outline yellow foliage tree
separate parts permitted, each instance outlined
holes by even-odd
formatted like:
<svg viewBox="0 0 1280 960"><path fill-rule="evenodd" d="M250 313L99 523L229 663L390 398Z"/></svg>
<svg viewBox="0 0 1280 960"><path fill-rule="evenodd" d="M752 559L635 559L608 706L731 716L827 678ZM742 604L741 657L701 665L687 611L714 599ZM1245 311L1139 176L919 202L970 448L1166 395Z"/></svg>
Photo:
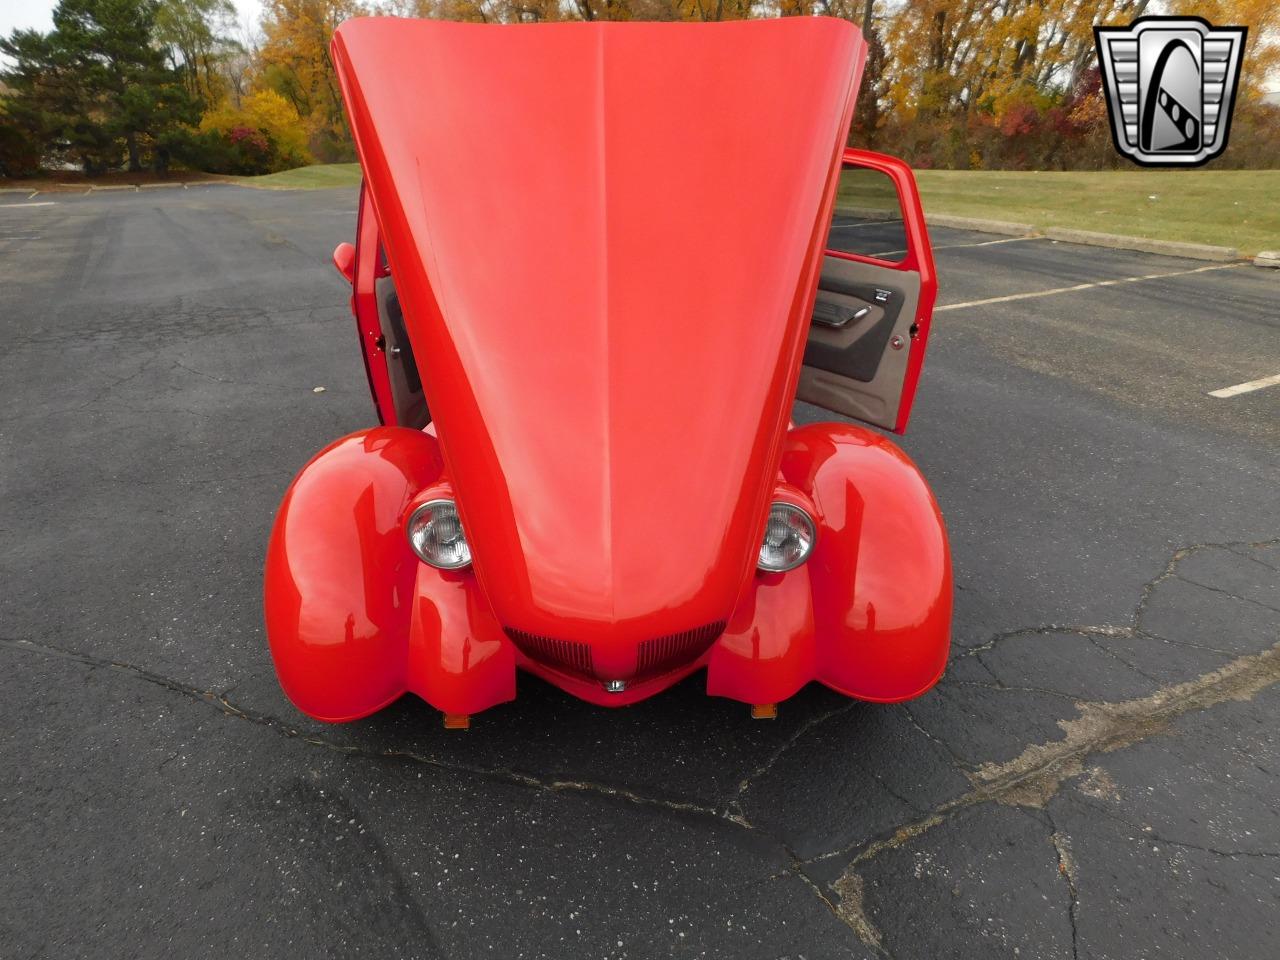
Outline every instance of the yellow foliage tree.
<svg viewBox="0 0 1280 960"><path fill-rule="evenodd" d="M288 100L274 90L261 89L243 98L240 109L226 102L203 116L200 126L201 132L214 131L229 135L236 128L245 127L262 131L274 142L280 166L295 166L311 162L308 146L308 129L297 110Z"/></svg>
<svg viewBox="0 0 1280 960"><path fill-rule="evenodd" d="M329 50L334 31L343 20L369 12L359 0L267 0L262 25L265 40L259 52L258 85L275 91L290 101L307 124L312 148L320 153L323 160L350 159L349 134Z"/></svg>
<svg viewBox="0 0 1280 960"><path fill-rule="evenodd" d="M903 117L970 112L980 107L999 113L1005 104L1027 100L1030 95L1053 88L1070 89L1094 59L1093 25L1108 23L1126 23L1145 12L1150 0L907 0L887 24L886 35L892 74L888 87L889 106Z"/></svg>

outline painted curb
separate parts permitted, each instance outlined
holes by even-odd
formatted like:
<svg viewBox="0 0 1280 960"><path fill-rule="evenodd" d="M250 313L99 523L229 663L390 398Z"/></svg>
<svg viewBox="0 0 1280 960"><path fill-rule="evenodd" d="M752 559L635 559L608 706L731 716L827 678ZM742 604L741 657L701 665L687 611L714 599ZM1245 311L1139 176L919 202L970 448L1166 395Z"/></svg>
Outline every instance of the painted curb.
<svg viewBox="0 0 1280 960"><path fill-rule="evenodd" d="M30 188L16 187L11 187L7 188L0 188L0 194L6 194L29 193L31 192Z"/></svg>
<svg viewBox="0 0 1280 960"><path fill-rule="evenodd" d="M122 184L120 185L90 185L89 192L131 191L137 192L137 185L129 184Z"/></svg>
<svg viewBox="0 0 1280 960"><path fill-rule="evenodd" d="M139 189L179 189L184 187L183 183L179 182L158 182L154 183L144 183L139 185Z"/></svg>
<svg viewBox="0 0 1280 960"><path fill-rule="evenodd" d="M1064 228L1049 228L1044 231L1045 237L1051 240L1130 250L1207 261L1226 262L1240 259L1239 251L1235 248L1193 243L1150 239Z"/></svg>
<svg viewBox="0 0 1280 960"><path fill-rule="evenodd" d="M1040 232L1031 224L930 213L926 211L926 224L959 229L967 229L981 232L1015 236L1033 236Z"/></svg>

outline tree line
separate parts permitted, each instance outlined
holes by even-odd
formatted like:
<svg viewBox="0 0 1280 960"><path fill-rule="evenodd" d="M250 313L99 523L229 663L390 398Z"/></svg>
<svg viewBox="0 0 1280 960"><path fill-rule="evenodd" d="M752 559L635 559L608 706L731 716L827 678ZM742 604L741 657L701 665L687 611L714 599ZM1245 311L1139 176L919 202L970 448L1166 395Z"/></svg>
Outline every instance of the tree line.
<svg viewBox="0 0 1280 960"><path fill-rule="evenodd" d="M1273 0L838 0L373 0L267 0L260 25L240 25L231 0L60 0L49 32L18 30L0 42L0 175L19 176L50 166L76 166L91 176L115 169L166 171L172 164L215 172L259 173L311 162L352 159L352 149L328 48L334 29L348 16L379 14L502 23L562 20L721 20L753 17L829 15L857 23L870 47L850 141L898 154L919 166L959 168L1092 168L1115 165L1091 32L1095 23L1126 23L1145 13L1195 13L1220 24L1246 24L1251 29L1230 151L1218 165L1274 167L1280 140L1280 109L1263 103L1262 83L1280 69L1280 5Z"/></svg>
<svg viewBox="0 0 1280 960"><path fill-rule="evenodd" d="M328 42L340 21L369 11L354 0L269 0L260 26L238 25L231 0L59 0L50 31L18 30L0 41L0 109L0 175L20 176L51 168L78 167L91 176L118 169L165 173L171 165L222 173L264 173L312 162L353 159L352 149L328 52Z"/></svg>

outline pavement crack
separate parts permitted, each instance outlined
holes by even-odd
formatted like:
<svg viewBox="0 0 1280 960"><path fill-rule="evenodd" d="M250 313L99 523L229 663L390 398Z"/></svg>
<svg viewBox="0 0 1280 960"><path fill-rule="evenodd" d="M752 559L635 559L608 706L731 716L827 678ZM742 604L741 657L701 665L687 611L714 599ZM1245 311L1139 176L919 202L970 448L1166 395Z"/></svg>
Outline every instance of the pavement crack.
<svg viewBox="0 0 1280 960"><path fill-rule="evenodd" d="M989 793L989 798L1018 805L1042 806L1064 780L1081 772L1083 758L1096 753L1109 752L1147 738L1165 729L1169 722L1187 712L1202 710L1227 700L1246 700L1280 680L1280 643L1258 654L1243 656L1196 679L1159 689L1148 696L1114 703L1079 701L1077 718L1058 721L1066 736L1060 740L1027 746L1020 755L1007 763L985 763L969 776L979 791Z"/></svg>
<svg viewBox="0 0 1280 960"><path fill-rule="evenodd" d="M235 379L215 375L195 368L175 358L171 363L171 369L180 369L211 382L225 385L270 387L275 385L258 381Z"/></svg>
<svg viewBox="0 0 1280 960"><path fill-rule="evenodd" d="M865 903L865 882L859 873L847 870L833 885L833 890L839 897L839 902L834 904L799 870L800 875L814 888L814 892L830 907L835 915L851 929L862 943L883 956L890 956L884 945L883 936L868 915Z"/></svg>
<svg viewBox="0 0 1280 960"><path fill-rule="evenodd" d="M1207 643L1199 643L1185 639L1174 639L1143 630L1136 630L1133 636L1151 639L1173 645L1221 655L1225 657L1232 657L1235 651Z"/></svg>
<svg viewBox="0 0 1280 960"><path fill-rule="evenodd" d="M1019 684L1008 684L993 675L993 682L985 683L973 680L960 680L950 681L950 685L954 687L972 687L982 689L1033 693L1067 700L1073 703L1078 703L1078 698L1064 692L1043 687Z"/></svg>
<svg viewBox="0 0 1280 960"><path fill-rule="evenodd" d="M1238 556L1243 557L1271 571L1280 572L1280 566L1277 566L1259 557L1253 552L1246 552L1246 550L1255 550L1264 547L1275 545L1275 542L1261 542L1261 543L1227 547L1230 551Z"/></svg>
<svg viewBox="0 0 1280 960"><path fill-rule="evenodd" d="M104 402L109 395L115 392L118 388L139 378L159 361L158 355L152 355L142 361L133 372L122 377L109 377L111 382L104 387L94 390L91 396L86 400L70 408L68 412L78 412Z"/></svg>
<svg viewBox="0 0 1280 960"><path fill-rule="evenodd" d="M1177 578L1212 591L1277 612L1278 608L1181 576L1177 571L1178 566L1187 558L1200 551L1208 549L1224 549L1253 560L1270 569L1277 569L1264 561L1241 551L1258 549L1280 545L1280 538L1252 541L1204 542L1178 548L1171 556L1161 571L1143 585L1129 625L1103 624L1099 625L1049 624L1011 629L997 633L982 642L969 647L955 656L955 660L978 656L978 662L987 667L979 655L993 649L1007 640L1043 635L1060 634L1079 636L1095 641L1106 638L1122 639L1138 636L1145 636L1163 640L1167 639L1144 629L1142 625L1143 616L1156 589L1169 579ZM1217 650L1207 646L1202 649Z"/></svg>
<svg viewBox="0 0 1280 960"><path fill-rule="evenodd" d="M1119 656L1113 649L1102 643L1098 637L1089 637L1089 642L1097 649L1106 656L1127 669L1131 670L1148 681L1159 685L1161 679L1144 670L1136 664ZM1132 636L1138 636L1136 630Z"/></svg>
<svg viewBox="0 0 1280 960"><path fill-rule="evenodd" d="M15 650L38 653L72 661L91 667L116 670L212 707L227 716L269 729L283 737L343 755L417 763L446 771L551 793L584 793L648 807L730 823L747 830L752 829L748 823L731 815L729 811L689 801L647 796L631 789L583 780L545 779L507 769L446 761L414 751L398 749L377 750L355 744L340 743L299 729L281 718L236 705L223 693L204 689L163 675L128 662L95 656L50 644L0 637L0 645Z"/></svg>
<svg viewBox="0 0 1280 960"><path fill-rule="evenodd" d="M910 723L917 731L944 751L950 759L954 768L963 771L971 769L969 764L951 745L923 726L913 712L909 703L904 703L899 706L905 713Z"/></svg>
<svg viewBox="0 0 1280 960"><path fill-rule="evenodd" d="M1115 811L1095 801L1079 798L1083 805L1090 811L1128 828L1134 832L1134 836L1128 839L1139 840L1153 846L1157 844L1193 850L1225 858L1233 858L1242 857L1271 859L1280 857L1280 851L1235 849L1228 850L1172 838L1156 831L1153 827L1136 823Z"/></svg>
<svg viewBox="0 0 1280 960"><path fill-rule="evenodd" d="M1060 634L1071 635L1089 638L1126 638L1133 635L1133 627L1106 625L1048 624L1031 627L1018 628L998 633L981 643L967 648L953 659L959 660L977 656L980 664L982 662L980 654L992 650L1004 641L1034 636Z"/></svg>
<svg viewBox="0 0 1280 960"><path fill-rule="evenodd" d="M857 707L860 701L850 700L834 708L809 718L801 724L760 764L740 781L735 795L727 802L726 807L729 812L729 818L745 827L751 827L741 804L742 799L750 789L752 783L769 772L778 761L800 740L814 728Z"/></svg>
<svg viewBox="0 0 1280 960"><path fill-rule="evenodd" d="M885 945L883 936L868 914L865 905L865 882L858 873L848 872L839 878L832 888L838 899L834 901L804 870L804 862L787 848L792 864L784 874L798 878L831 913L852 930L862 944L888 960L893 960L893 956Z"/></svg>
<svg viewBox="0 0 1280 960"><path fill-rule="evenodd" d="M1187 558L1200 551L1208 549L1224 549L1235 553L1242 549L1259 549L1280 544L1280 537L1266 540L1244 541L1205 542L1182 547L1174 552L1161 572L1145 584L1141 592L1132 617L1134 630L1144 633L1142 624L1143 616L1157 588L1166 581L1177 576L1177 567Z"/></svg>
<svg viewBox="0 0 1280 960"><path fill-rule="evenodd" d="M1215 856L1234 859L1239 857L1272 859L1280 857L1280 851L1230 850L1223 850L1215 847L1203 846L1184 841L1173 840L1151 833L1149 837L1156 842L1176 847L1194 850Z"/></svg>
<svg viewBox="0 0 1280 960"><path fill-rule="evenodd" d="M1280 643L1260 653L1239 657L1218 669L1187 682L1161 688L1149 696L1118 702L1080 702L1076 718L1058 721L1066 736L1059 740L1027 746L1019 756L1005 763L987 763L967 774L973 786L970 791L935 808L932 812L858 848L846 847L808 859L807 864L836 857L850 857L846 872L944 823L960 811L989 802L1042 808L1065 780L1083 772L1083 761L1091 755L1113 751L1163 732L1171 722L1186 713L1203 710L1228 700L1247 700L1280 680Z"/></svg>
<svg viewBox="0 0 1280 960"><path fill-rule="evenodd" d="M1079 904L1077 871L1069 837L1059 830L1051 815L1046 811L1052 831L1050 839L1057 857L1059 872L1066 882L1069 894L1068 911L1072 942L1072 958L1079 958L1079 937L1078 922Z"/></svg>
<svg viewBox="0 0 1280 960"><path fill-rule="evenodd" d="M1275 607L1257 600L1228 591L1179 574L1176 579L1208 591L1227 597L1231 599L1260 607L1271 612L1280 614L1280 608Z"/></svg>
<svg viewBox="0 0 1280 960"><path fill-rule="evenodd" d="M508 780L513 783L548 792L582 792L622 800L629 803L731 822L750 830L750 825L734 819L724 810L688 801L650 797L629 789L591 781L554 779L546 780L515 771L446 763L420 754L401 751L390 751L383 753L373 752L369 755L396 757L425 763L445 769Z"/></svg>

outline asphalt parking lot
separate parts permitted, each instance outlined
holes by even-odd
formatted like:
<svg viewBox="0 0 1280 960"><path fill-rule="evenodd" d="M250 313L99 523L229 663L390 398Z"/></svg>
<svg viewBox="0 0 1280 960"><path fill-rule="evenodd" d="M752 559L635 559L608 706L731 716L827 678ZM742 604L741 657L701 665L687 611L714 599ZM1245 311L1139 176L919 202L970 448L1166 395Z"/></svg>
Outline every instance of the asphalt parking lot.
<svg viewBox="0 0 1280 960"><path fill-rule="evenodd" d="M814 686L783 706L776 722L751 722L743 705L705 697L696 678L635 708L605 712L523 677L518 700L477 717L468 733L444 732L437 713L408 698L362 723L325 727L295 712L275 683L261 624L261 566L271 517L290 478L320 446L373 420L344 291L328 253L354 230L355 191L271 192L216 186L0 201L0 945L10 957L505 957L1276 958L1280 942L1280 386L1217 400L1209 391L1280 372L1280 275L1257 269L944 229L932 231L943 293L907 448L932 482L950 527L957 586L953 661L941 685L918 701L888 708L850 702Z"/></svg>

